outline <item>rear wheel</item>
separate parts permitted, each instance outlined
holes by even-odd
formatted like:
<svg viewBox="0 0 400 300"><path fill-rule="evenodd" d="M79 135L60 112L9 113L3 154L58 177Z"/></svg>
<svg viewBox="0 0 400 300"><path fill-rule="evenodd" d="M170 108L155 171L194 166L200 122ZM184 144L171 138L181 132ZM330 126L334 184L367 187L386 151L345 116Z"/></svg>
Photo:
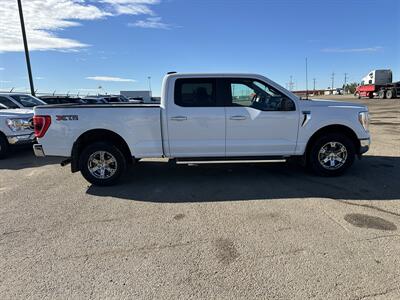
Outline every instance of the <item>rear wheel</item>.
<svg viewBox="0 0 400 300"><path fill-rule="evenodd" d="M4 158L7 154L8 153L8 149L9 145L8 142L4 136L0 134L0 159Z"/></svg>
<svg viewBox="0 0 400 300"><path fill-rule="evenodd" d="M386 95L387 99L391 99L395 98L395 91L391 89L390 89L386 91Z"/></svg>
<svg viewBox="0 0 400 300"><path fill-rule="evenodd" d="M385 99L386 97L386 95L385 90L380 90L378 94L379 99Z"/></svg>
<svg viewBox="0 0 400 300"><path fill-rule="evenodd" d="M368 95L369 99L375 98L374 97L374 96L373 92L370 92Z"/></svg>
<svg viewBox="0 0 400 300"><path fill-rule="evenodd" d="M329 133L317 139L312 146L308 154L308 165L314 173L324 176L336 176L340 175L345 171L353 164L355 156L355 146L351 139L345 135L338 133Z"/></svg>
<svg viewBox="0 0 400 300"><path fill-rule="evenodd" d="M101 186L114 185L126 169L126 161L124 155L117 147L110 143L98 142L100 143L95 143L88 146L83 150L80 156L80 169L83 176L86 180L95 185Z"/></svg>

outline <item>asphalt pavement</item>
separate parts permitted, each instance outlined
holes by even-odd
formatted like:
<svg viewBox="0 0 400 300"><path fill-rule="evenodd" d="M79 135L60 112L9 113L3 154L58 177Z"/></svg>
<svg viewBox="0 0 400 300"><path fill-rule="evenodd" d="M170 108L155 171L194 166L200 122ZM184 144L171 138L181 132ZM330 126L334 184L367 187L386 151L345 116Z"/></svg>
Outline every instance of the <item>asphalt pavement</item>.
<svg viewBox="0 0 400 300"><path fill-rule="evenodd" d="M9 158L0 162L0 299L63 299L68 298L191 299L400 299L400 100L356 100L368 104L372 113L371 130L373 140L371 150L342 177L322 178L310 174L297 165L282 163L199 165L172 165L163 160L145 160L132 167L118 186L104 188L91 186L77 173L72 175L68 167L60 168L58 159L36 159L30 149L14 151Z"/></svg>

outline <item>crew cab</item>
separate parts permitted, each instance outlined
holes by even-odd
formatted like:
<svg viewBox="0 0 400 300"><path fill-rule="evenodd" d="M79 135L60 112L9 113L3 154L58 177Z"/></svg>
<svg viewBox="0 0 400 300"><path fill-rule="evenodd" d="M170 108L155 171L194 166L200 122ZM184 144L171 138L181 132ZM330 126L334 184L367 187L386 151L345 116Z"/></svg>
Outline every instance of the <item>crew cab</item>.
<svg viewBox="0 0 400 300"><path fill-rule="evenodd" d="M9 109L4 105L0 103L0 159L6 157L11 146L31 144L35 142L35 138L33 130L33 124L32 120L33 116L33 109Z"/></svg>
<svg viewBox="0 0 400 300"><path fill-rule="evenodd" d="M298 158L319 175L330 176L342 174L353 162L356 155L360 156L369 149L370 139L368 128L368 107L352 103L317 100L303 100L264 76L253 74L188 74L170 73L163 79L161 105L124 103L95 105L56 105L35 107L34 128L39 143L33 146L36 156L55 156L66 157L62 164L71 163L72 172L80 171L86 180L96 185L112 185L122 175L128 164L143 158L164 157L178 161L261 160Z"/></svg>

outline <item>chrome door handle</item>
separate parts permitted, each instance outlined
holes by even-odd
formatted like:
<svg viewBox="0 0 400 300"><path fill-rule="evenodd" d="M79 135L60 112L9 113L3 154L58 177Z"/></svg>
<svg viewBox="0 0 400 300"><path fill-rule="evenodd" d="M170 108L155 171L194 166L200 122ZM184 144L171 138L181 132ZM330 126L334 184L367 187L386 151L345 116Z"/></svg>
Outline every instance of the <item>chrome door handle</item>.
<svg viewBox="0 0 400 300"><path fill-rule="evenodd" d="M187 117L185 116L176 116L169 118L174 121L183 121L187 120Z"/></svg>
<svg viewBox="0 0 400 300"><path fill-rule="evenodd" d="M248 118L246 116L238 115L234 115L236 116L231 116L230 119L233 120L244 120Z"/></svg>

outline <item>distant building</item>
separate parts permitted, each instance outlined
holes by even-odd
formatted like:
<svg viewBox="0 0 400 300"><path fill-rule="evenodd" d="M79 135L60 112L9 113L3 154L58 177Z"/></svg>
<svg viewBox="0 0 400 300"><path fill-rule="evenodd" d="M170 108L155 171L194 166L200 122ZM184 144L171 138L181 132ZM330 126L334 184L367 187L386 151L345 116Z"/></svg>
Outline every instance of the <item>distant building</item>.
<svg viewBox="0 0 400 300"><path fill-rule="evenodd" d="M150 103L154 102L152 99L152 92L150 91L120 91L120 94L128 98L132 98L136 100L143 100L144 103Z"/></svg>

